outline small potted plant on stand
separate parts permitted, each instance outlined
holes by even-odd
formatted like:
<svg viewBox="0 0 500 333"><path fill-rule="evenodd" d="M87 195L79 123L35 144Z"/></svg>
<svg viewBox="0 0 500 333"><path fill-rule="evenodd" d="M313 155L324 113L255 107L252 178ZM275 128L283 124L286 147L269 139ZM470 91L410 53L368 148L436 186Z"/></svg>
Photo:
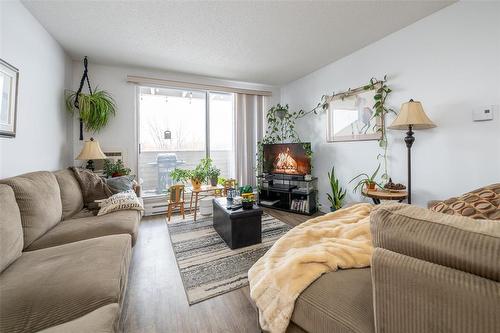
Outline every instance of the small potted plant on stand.
<svg viewBox="0 0 500 333"><path fill-rule="evenodd" d="M210 167L207 174L207 178L209 179L211 187L212 186L217 186L218 181L221 170L215 167L215 166L211 166L213 167Z"/></svg>
<svg viewBox="0 0 500 333"><path fill-rule="evenodd" d="M131 170L130 168L126 168L123 163L122 160L118 160L114 163L113 160L105 159L107 160L104 160L103 172L106 176L107 178L118 177L128 175L130 174Z"/></svg>
<svg viewBox="0 0 500 333"><path fill-rule="evenodd" d="M380 163L374 173L370 176L366 173L362 173L354 177L349 183L353 182L354 180L359 179L358 183L356 185L353 190L355 193L359 187L360 188L366 187L367 190L376 190L376 186L382 187L375 180L376 177L380 169Z"/></svg>
<svg viewBox="0 0 500 333"><path fill-rule="evenodd" d="M177 183L181 182L184 183L188 181L191 177L191 172L192 171L183 169L177 168L176 168L170 172L170 176L173 181Z"/></svg>
<svg viewBox="0 0 500 333"><path fill-rule="evenodd" d="M330 203L330 207L331 213L341 208L346 194L346 190L342 188L339 184L339 180L335 177L334 167L332 166L331 172L328 172L328 177L331 189L331 194L327 192L327 196Z"/></svg>
<svg viewBox="0 0 500 333"><path fill-rule="evenodd" d="M201 188L201 184L206 181L206 172L203 168L198 165L195 169L190 172L190 178L192 185L193 189L197 190Z"/></svg>

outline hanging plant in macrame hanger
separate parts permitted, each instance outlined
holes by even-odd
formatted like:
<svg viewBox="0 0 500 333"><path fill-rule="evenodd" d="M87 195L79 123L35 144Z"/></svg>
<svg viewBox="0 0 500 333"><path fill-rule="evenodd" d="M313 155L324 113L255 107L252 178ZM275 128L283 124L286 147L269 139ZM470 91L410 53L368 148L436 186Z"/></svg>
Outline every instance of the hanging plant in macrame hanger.
<svg viewBox="0 0 500 333"><path fill-rule="evenodd" d="M76 110L78 110L80 123L80 134L79 139L83 141L83 126L85 126L85 130L89 132L97 132L106 126L111 116L116 115L116 103L110 94L103 90L99 90L97 86L93 91L92 89L88 75L88 61L86 55L83 61L84 69L80 84L78 91L66 91L66 95L65 98L67 111L72 113ZM88 94L82 93L82 91L86 82L89 92Z"/></svg>

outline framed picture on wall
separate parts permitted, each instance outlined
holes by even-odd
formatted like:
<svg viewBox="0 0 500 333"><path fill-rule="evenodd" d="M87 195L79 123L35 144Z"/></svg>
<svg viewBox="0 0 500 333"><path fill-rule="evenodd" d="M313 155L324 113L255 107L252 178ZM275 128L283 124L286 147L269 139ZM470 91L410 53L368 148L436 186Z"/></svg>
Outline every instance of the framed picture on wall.
<svg viewBox="0 0 500 333"><path fill-rule="evenodd" d="M18 69L1 59L0 60L0 91L1 95L0 110L0 137L15 137L16 133L17 103L18 85L19 73Z"/></svg>
<svg viewBox="0 0 500 333"><path fill-rule="evenodd" d="M380 140L382 133L378 129L382 127L384 119L380 117L373 117L374 111L373 106L375 103L374 97L379 86L377 83L372 89L367 90L363 87L358 88L344 93L333 95L330 99L327 115L327 142L357 141L374 140Z"/></svg>

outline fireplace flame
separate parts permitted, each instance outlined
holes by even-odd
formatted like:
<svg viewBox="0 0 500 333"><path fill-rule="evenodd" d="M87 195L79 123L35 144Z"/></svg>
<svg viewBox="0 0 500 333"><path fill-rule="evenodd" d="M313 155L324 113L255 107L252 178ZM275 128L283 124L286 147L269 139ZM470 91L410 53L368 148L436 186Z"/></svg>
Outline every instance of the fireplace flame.
<svg viewBox="0 0 500 333"><path fill-rule="evenodd" d="M280 172L294 174L298 172L298 165L296 160L291 156L289 148L287 148L285 152L280 152L276 158L273 164L276 172Z"/></svg>

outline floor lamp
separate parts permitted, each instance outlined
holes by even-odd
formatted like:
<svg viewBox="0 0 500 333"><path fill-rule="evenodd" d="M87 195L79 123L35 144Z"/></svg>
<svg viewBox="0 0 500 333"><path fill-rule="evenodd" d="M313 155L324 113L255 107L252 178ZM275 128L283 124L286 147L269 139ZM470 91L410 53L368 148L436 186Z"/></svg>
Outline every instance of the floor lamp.
<svg viewBox="0 0 500 333"><path fill-rule="evenodd" d="M420 102L410 99L410 101L402 104L400 112L398 116L388 128L390 129L403 130L407 130L406 136L404 140L406 144L407 150L408 178L408 199L407 197L408 204L411 204L411 148L415 140L413 130L429 129L437 126L427 117Z"/></svg>

